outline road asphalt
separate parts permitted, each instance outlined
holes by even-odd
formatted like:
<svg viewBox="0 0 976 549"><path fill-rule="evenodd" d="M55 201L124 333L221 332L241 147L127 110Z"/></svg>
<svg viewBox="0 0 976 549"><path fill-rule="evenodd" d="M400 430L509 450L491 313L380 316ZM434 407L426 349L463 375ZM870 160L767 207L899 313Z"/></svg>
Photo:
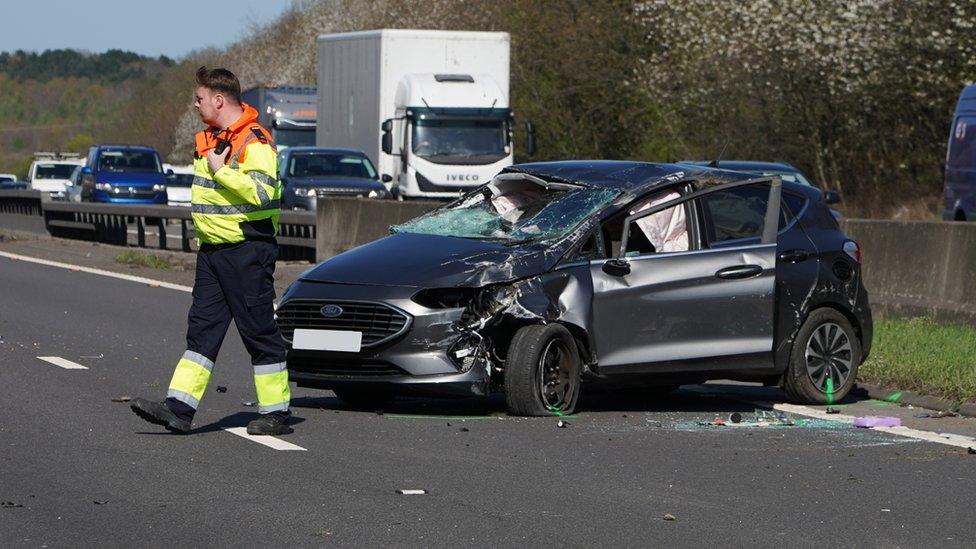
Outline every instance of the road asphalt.
<svg viewBox="0 0 976 549"><path fill-rule="evenodd" d="M501 398L456 400L404 399L380 412L349 409L328 392L293 388L294 433L280 438L305 451L280 451L228 432L256 416L249 361L234 327L228 335L190 436L172 435L137 418L121 400L133 397L161 398L183 348L189 293L0 257L0 541L7 547L80 546L527 546L767 546L972 547L976 514L967 496L976 490L975 457L968 450L827 421L811 420L789 427L717 427L701 424L737 411L750 418L758 400L783 399L777 390L725 384L686 387L671 396L656 400L585 393L580 413L565 419L507 417ZM862 409L913 416L907 409L868 401L845 403L845 414ZM952 424L918 423L951 426L963 434L974 432L972 420L951 418ZM86 368L64 369L51 356ZM404 489L425 490L417 496L397 493Z"/></svg>

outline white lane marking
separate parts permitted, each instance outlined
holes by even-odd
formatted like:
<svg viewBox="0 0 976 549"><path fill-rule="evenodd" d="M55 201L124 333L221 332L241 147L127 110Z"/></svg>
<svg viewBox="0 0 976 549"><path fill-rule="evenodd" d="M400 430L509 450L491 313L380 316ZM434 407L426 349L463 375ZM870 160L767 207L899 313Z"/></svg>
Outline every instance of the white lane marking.
<svg viewBox="0 0 976 549"><path fill-rule="evenodd" d="M38 359L52 364L65 369L76 369L87 370L87 367L67 360L60 357L43 357L39 356Z"/></svg>
<svg viewBox="0 0 976 549"><path fill-rule="evenodd" d="M976 448L976 439L960 435L919 430L903 426L897 427L876 427L872 430L945 445L963 448ZM854 416L838 414L827 414L823 411L799 405L787 404L774 404L773 409L823 420L850 422L853 424Z"/></svg>
<svg viewBox="0 0 976 549"><path fill-rule="evenodd" d="M157 280L113 272L111 271L52 261L0 251L0 257L5 257L11 259L77 271L145 284L185 292L192 292L192 287L174 284Z"/></svg>
<svg viewBox="0 0 976 549"><path fill-rule="evenodd" d="M224 428L224 430L241 437L277 450L288 451L307 451L305 448L279 439L272 436L261 436L251 435L246 432L246 428L242 427L234 427L232 428Z"/></svg>

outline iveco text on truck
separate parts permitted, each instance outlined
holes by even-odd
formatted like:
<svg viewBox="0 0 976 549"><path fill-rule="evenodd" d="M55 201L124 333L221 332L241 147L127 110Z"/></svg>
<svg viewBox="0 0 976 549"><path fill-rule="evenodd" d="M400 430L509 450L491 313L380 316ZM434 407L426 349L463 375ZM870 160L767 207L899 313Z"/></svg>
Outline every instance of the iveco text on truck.
<svg viewBox="0 0 976 549"><path fill-rule="evenodd" d="M488 181L496 174L513 163L513 118L509 102L509 60L510 38L508 33L385 29L370 31L322 35L318 36L318 80L319 98L317 144L321 147L347 147L366 151L393 192L405 197L451 197ZM535 141L530 129L528 147L530 155Z"/></svg>
<svg viewBox="0 0 976 549"><path fill-rule="evenodd" d="M317 100L315 87L301 86L260 86L250 88L242 93L242 100L256 109L259 115L258 122L270 131L278 149L296 146L313 146L315 142Z"/></svg>

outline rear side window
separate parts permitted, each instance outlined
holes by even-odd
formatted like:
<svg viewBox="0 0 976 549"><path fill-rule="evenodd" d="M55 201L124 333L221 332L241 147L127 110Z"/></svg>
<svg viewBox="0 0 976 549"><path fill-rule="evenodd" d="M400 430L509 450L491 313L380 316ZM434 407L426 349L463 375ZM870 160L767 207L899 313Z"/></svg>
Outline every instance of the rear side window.
<svg viewBox="0 0 976 549"><path fill-rule="evenodd" d="M787 192L782 192L782 202L784 206L788 211L784 214L787 218L787 222L800 215L807 202L805 198L801 196Z"/></svg>
<svg viewBox="0 0 976 549"><path fill-rule="evenodd" d="M711 193L701 198L704 216L706 241L711 245L736 240L761 237L768 200L769 189L768 185L749 185Z"/></svg>
<svg viewBox="0 0 976 549"><path fill-rule="evenodd" d="M963 169L971 169L975 168L976 154L976 117L965 116L956 119L953 129L953 133L950 139L947 159L947 163L950 168Z"/></svg>

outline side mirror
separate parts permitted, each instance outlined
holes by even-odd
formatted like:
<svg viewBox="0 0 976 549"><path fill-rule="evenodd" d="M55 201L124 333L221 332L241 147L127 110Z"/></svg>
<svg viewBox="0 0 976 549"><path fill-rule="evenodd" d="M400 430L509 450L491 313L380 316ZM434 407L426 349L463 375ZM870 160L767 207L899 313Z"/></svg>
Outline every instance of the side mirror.
<svg viewBox="0 0 976 549"><path fill-rule="evenodd" d="M393 123L392 119L387 119L382 122L381 127L381 128L384 133L391 132L393 127Z"/></svg>
<svg viewBox="0 0 976 549"><path fill-rule="evenodd" d="M393 177L389 174L382 174L381 179L382 183L389 183L393 181Z"/></svg>
<svg viewBox="0 0 976 549"><path fill-rule="evenodd" d="M175 174L174 170L170 168L171 169L167 169L165 173L167 174L165 175L173 175Z"/></svg>
<svg viewBox="0 0 976 549"><path fill-rule="evenodd" d="M537 151L537 145L536 140L535 129L534 124L530 121L526 121L525 124L527 135L526 151L528 156L534 156Z"/></svg>
<svg viewBox="0 0 976 549"><path fill-rule="evenodd" d="M384 153L388 154L392 154L393 147L392 138L392 134L388 131L383 133L381 142L382 149Z"/></svg>
<svg viewBox="0 0 976 549"><path fill-rule="evenodd" d="M833 190L829 190L824 193L824 200L825 204L830 205L836 204L841 202L841 197L839 193Z"/></svg>
<svg viewBox="0 0 976 549"><path fill-rule="evenodd" d="M87 166L84 166L80 172L84 175L91 175L92 171L91 167Z"/></svg>
<svg viewBox="0 0 976 549"><path fill-rule="evenodd" d="M629 262L624 259L618 258L609 260L603 264L602 269L604 272L612 276L620 277L629 274L631 270Z"/></svg>

